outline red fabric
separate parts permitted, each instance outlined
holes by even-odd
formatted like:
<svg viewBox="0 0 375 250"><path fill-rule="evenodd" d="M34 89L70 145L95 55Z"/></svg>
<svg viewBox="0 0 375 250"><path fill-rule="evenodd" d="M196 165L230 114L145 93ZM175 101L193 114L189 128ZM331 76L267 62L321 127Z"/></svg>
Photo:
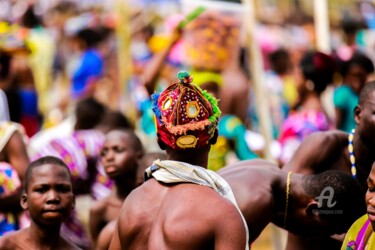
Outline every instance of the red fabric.
<svg viewBox="0 0 375 250"><path fill-rule="evenodd" d="M202 95L201 90L194 85L190 84L191 78L189 81L181 84L180 81L171 84L161 93L157 102L157 106L161 115L161 121L157 119L157 130L159 138L168 146L174 149L181 149L177 144L177 139L184 135L194 135L198 140L195 148L198 148L208 144L209 140L214 134L217 123L213 123L209 122L208 118L213 115L213 111L211 103ZM195 116L191 116L192 113L198 114ZM198 112L191 112L191 110L195 110ZM171 105L167 105L169 101ZM189 104L191 107L189 110Z"/></svg>

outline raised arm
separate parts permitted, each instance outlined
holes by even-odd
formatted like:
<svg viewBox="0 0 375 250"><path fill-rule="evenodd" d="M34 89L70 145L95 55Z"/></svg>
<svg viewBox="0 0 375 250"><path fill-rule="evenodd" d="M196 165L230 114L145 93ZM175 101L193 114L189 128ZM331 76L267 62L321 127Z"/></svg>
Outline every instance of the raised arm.
<svg viewBox="0 0 375 250"><path fill-rule="evenodd" d="M338 139L335 131L329 132L317 132L312 134L305 138L294 154L292 158L289 162L284 165L282 169L286 171L291 171L297 173L306 174L306 175L319 173L325 169L333 156L337 155L339 150L338 143Z"/></svg>
<svg viewBox="0 0 375 250"><path fill-rule="evenodd" d="M165 48L160 52L154 55L150 62L148 63L144 72L144 78L145 86L150 96L154 92L156 83L160 74L160 72L164 64L164 62L168 55L170 51L175 44L181 37L181 30L177 27L176 27L172 35L171 39L166 48Z"/></svg>

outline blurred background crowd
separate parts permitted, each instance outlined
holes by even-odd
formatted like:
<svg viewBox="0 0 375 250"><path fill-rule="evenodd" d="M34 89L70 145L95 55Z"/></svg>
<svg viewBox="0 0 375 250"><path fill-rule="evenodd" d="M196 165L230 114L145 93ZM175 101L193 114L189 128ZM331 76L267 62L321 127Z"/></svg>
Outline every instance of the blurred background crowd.
<svg viewBox="0 0 375 250"><path fill-rule="evenodd" d="M82 187L79 191L99 199L108 194L111 185L102 168L94 167L97 173L91 174L89 165L95 165L103 142L103 134L115 126L133 128L141 139L146 152L158 152L150 95L176 80L177 71L189 70L196 83L219 98L222 115L219 125L219 140L210 153L209 169L216 170L231 162L262 157L275 160L281 165L287 162L303 139L313 132L337 129L349 132L355 127L353 111L358 102L358 95L365 83L373 79L375 54L375 2L368 0L327 0L328 38L325 49L318 47L317 19L314 15L314 1L302 0L254 0L252 12L239 1L137 0L84 0L80 1L56 0L0 0L0 122L12 121L22 125L29 159L34 159L42 155L51 154L62 157L67 164L71 164L72 175ZM247 22L249 13L254 14L255 24L250 27ZM253 65L258 65L259 82L254 78ZM255 45L260 56L256 57L251 45ZM77 148L83 150L82 160L78 154ZM85 181L89 181L92 188L88 188ZM81 247L87 242L80 242Z"/></svg>

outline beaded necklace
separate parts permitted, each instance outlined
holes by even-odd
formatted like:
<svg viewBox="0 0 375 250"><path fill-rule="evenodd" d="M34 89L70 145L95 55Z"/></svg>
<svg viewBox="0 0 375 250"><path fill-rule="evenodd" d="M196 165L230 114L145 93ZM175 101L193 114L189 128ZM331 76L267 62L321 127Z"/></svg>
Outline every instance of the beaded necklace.
<svg viewBox="0 0 375 250"><path fill-rule="evenodd" d="M349 133L348 140L348 145L349 157L351 164L351 172L353 177L356 178L356 172L355 159L354 152L353 141L354 137L355 129L351 129L353 130Z"/></svg>
<svg viewBox="0 0 375 250"><path fill-rule="evenodd" d="M292 172L290 171L289 171L287 176L286 193L286 201L285 205L284 222L284 228L286 227L286 223L288 210L289 201L290 191L290 185Z"/></svg>

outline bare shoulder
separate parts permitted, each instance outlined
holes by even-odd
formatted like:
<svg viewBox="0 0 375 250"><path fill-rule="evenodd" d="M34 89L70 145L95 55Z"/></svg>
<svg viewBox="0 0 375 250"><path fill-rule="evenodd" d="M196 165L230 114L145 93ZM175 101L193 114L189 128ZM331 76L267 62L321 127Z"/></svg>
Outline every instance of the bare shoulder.
<svg viewBox="0 0 375 250"><path fill-rule="evenodd" d="M61 249L72 250L81 250L81 248L80 248L67 240L63 237L60 238L62 243L61 245Z"/></svg>
<svg viewBox="0 0 375 250"><path fill-rule="evenodd" d="M0 237L0 250L16 249L16 245L14 245L14 240L12 235L7 235Z"/></svg>
<svg viewBox="0 0 375 250"><path fill-rule="evenodd" d="M112 236L116 230L116 221L112 221L106 225L100 233L98 238L97 245L97 250L106 249L108 249L112 238Z"/></svg>
<svg viewBox="0 0 375 250"><path fill-rule="evenodd" d="M24 242L24 230L22 230L18 231L12 232L1 237L0 238L0 250L11 250L21 248L21 249L23 248L19 246L25 245Z"/></svg>

